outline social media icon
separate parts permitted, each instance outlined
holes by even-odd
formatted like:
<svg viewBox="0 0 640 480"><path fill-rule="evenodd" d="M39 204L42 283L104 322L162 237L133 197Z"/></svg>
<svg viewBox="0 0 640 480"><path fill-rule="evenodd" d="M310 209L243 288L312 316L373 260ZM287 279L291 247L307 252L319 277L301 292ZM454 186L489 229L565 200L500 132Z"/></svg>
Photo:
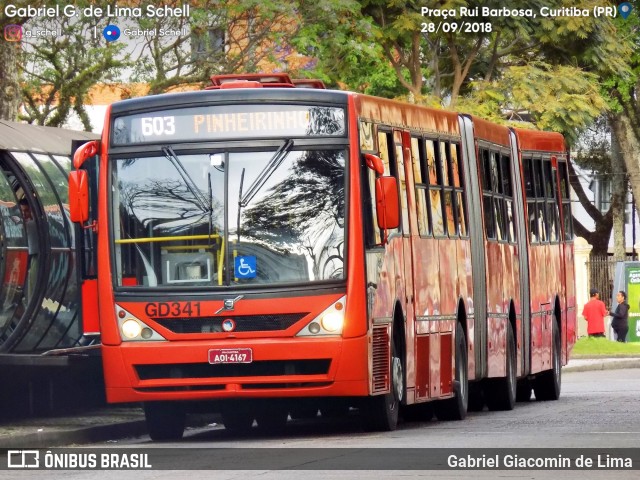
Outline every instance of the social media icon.
<svg viewBox="0 0 640 480"><path fill-rule="evenodd" d="M117 41L120 36L120 30L117 26L113 25L109 25L105 27L103 31L103 35L108 42Z"/></svg>
<svg viewBox="0 0 640 480"><path fill-rule="evenodd" d="M4 37L6 41L12 42L16 42L21 41L23 32L22 31L22 25L10 24L5 26L4 31Z"/></svg>
<svg viewBox="0 0 640 480"><path fill-rule="evenodd" d="M620 14L623 19L627 19L629 15L630 15L633 8L633 6L628 2L622 2L618 7L619 14Z"/></svg>

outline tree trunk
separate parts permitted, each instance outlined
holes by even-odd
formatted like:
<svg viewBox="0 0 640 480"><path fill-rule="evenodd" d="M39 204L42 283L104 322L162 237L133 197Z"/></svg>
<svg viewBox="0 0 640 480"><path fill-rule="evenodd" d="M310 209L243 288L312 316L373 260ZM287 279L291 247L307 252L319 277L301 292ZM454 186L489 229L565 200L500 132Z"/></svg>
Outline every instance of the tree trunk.
<svg viewBox="0 0 640 480"><path fill-rule="evenodd" d="M632 119L623 111L622 113L612 114L609 115L609 121L612 131L612 135L619 145L622 158L626 167L626 172L633 172L630 176L630 181L631 189L634 193L635 202L640 201L640 177L637 173L640 169L640 140L634 129ZM636 210L638 206L636 202Z"/></svg>
<svg viewBox="0 0 640 480"><path fill-rule="evenodd" d="M21 96L20 91L18 65L18 58L21 42L11 42L0 39L0 119L12 121L16 121L17 119Z"/></svg>
<svg viewBox="0 0 640 480"><path fill-rule="evenodd" d="M620 147L616 136L612 134L611 139L611 165L612 169L611 184L611 207L613 215L613 240L614 258L618 261L624 261L626 257L625 220L625 215L627 191L626 170Z"/></svg>
<svg viewBox="0 0 640 480"><path fill-rule="evenodd" d="M572 162L568 162L570 183L580 203L587 213L594 221L595 227L593 232L584 227L577 218L573 215L573 222L575 234L585 239L592 247L592 255L607 255L609 242L613 223L613 217L611 207L605 215L599 211L584 191Z"/></svg>

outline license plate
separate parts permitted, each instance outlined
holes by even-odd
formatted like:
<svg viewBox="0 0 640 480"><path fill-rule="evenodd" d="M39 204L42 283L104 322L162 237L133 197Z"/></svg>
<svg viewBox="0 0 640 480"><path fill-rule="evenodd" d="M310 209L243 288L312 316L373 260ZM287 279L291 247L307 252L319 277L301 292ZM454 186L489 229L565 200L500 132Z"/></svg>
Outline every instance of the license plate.
<svg viewBox="0 0 640 480"><path fill-rule="evenodd" d="M212 349L208 351L209 364L223 364L246 363L251 363L253 359L252 356L252 349L248 348L240 348L236 349Z"/></svg>

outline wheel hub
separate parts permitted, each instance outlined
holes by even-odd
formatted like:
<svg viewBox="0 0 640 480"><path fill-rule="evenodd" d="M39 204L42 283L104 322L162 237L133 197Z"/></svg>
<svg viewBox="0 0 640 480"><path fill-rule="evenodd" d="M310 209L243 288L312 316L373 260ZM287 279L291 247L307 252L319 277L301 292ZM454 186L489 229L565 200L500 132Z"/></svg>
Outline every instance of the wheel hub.
<svg viewBox="0 0 640 480"><path fill-rule="evenodd" d="M393 382L392 387L394 390L395 397L398 402L400 402L403 400L404 388L404 381L401 360L397 357L392 357L392 380Z"/></svg>

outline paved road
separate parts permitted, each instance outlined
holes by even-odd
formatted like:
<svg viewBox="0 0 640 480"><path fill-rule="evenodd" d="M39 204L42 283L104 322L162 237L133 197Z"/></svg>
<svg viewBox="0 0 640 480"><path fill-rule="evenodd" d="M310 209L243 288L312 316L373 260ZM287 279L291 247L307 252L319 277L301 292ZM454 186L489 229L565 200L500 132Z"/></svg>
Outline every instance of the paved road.
<svg viewBox="0 0 640 480"><path fill-rule="evenodd" d="M358 417L354 414L346 421L330 421L322 420L290 422L284 434L267 435L257 432L244 436L231 435L220 425L188 431L183 441L165 446L192 447L242 447L246 448L279 447L317 447L402 448L414 447L427 448L444 448L517 447L536 448L540 447L595 448L640 447L640 369L635 369L602 371L572 372L563 374L563 390L560 400L553 402L538 402L518 403L512 412L485 412L471 413L463 422L441 422L434 420L429 422L403 423L397 431L389 433L363 433ZM148 438L144 437L139 439L119 442L123 445L150 445Z"/></svg>
<svg viewBox="0 0 640 480"><path fill-rule="evenodd" d="M563 375L563 393L560 401L519 403L514 412L487 412L473 413L463 422L448 422L404 423L397 431L389 433L364 433L355 414L343 422L317 420L290 423L282 435L266 435L256 432L244 437L230 435L221 425L189 430L183 441L162 445L172 449L169 454L179 456L177 448L204 448L213 454L223 447L251 448L278 448L274 453L288 459L301 457L293 448L401 448L469 448L496 447L510 449L517 447L558 449L558 454L562 454L562 448L611 448L640 446L640 369L568 372ZM70 480L94 480L98 478L137 479L235 479L249 480L332 478L340 479L389 478L414 478L428 476L426 471L383 471L344 470L306 471L227 470L214 472L197 471L181 472L158 471L100 472L76 471L64 475ZM590 471L460 471L443 470L428 472L430 478L512 478L571 479L600 478L609 480L639 478L639 471L610 470ZM95 445L124 447L134 450L161 445L151 443L147 437ZM48 478L45 472L21 472L20 478ZM18 478L2 474L15 472L0 472L0 478Z"/></svg>

